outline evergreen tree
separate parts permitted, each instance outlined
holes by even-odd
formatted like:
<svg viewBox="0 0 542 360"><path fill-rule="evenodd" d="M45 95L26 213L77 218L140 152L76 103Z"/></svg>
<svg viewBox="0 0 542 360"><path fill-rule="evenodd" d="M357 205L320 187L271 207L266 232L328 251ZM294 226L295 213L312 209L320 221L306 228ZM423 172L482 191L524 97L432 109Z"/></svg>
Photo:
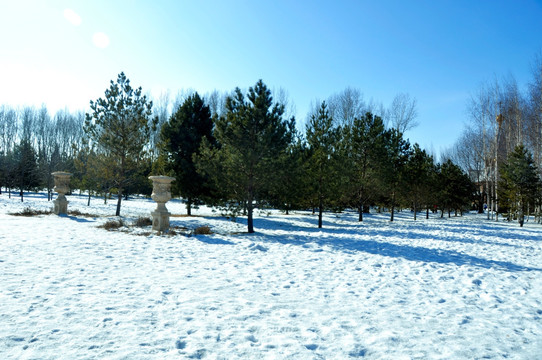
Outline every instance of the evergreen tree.
<svg viewBox="0 0 542 360"><path fill-rule="evenodd" d="M325 100L315 113L310 116L309 122L306 131L306 135L310 153L308 161L309 172L309 176L313 183L311 187L313 189L319 211L318 216L318 229L323 227L322 221L323 211L325 206L330 206L331 200L337 196L333 183L336 179L336 167L335 148L338 141L338 131L333 125L333 120L328 111Z"/></svg>
<svg viewBox="0 0 542 360"><path fill-rule="evenodd" d="M442 212L441 217L443 216L445 210L447 210L449 217L452 210L458 210L462 211L465 208L471 206L476 197L476 190L474 185L466 173L449 159L439 167L438 184L438 202Z"/></svg>
<svg viewBox="0 0 542 360"><path fill-rule="evenodd" d="M14 174L16 183L20 190L21 201L23 201L23 195L25 190L27 191L35 188L39 186L38 167L36 153L32 146L28 140L22 140L21 143L16 146L14 150L14 158L15 170Z"/></svg>
<svg viewBox="0 0 542 360"><path fill-rule="evenodd" d="M260 79L254 87L250 87L246 96L237 87L232 95L226 99L226 114L216 120L215 135L218 146L214 147L207 140L203 141L201 154L197 157L198 169L208 175L212 175L214 179L224 190L227 201L235 200L240 206L246 206L248 233L254 233L253 215L254 203L263 194L268 193L276 179L275 174L279 164L277 160L286 149L291 140L292 135L289 131L293 126L294 119L288 120L283 119L284 105L274 102L270 91Z"/></svg>
<svg viewBox="0 0 542 360"><path fill-rule="evenodd" d="M349 161L346 170L350 175L348 183L349 196L354 198L354 205L358 208L359 216L359 221L363 221L363 213L370 204L381 191L381 179L380 174L382 170L382 165L385 160L385 135L386 133L384 123L380 117L368 112L366 114L353 120L353 124L347 128L347 136L344 137L349 143L347 152Z"/></svg>
<svg viewBox="0 0 542 360"><path fill-rule="evenodd" d="M78 151L74 160L74 166L75 170L73 174L72 181L73 185L81 190L88 190L88 195L87 206L90 206L90 203L92 194L98 190L98 181L97 174L95 172L96 156L96 152L85 143Z"/></svg>
<svg viewBox="0 0 542 360"><path fill-rule="evenodd" d="M387 194L387 201L390 207L390 221L394 221L395 208L404 188L405 182L405 168L410 152L410 145L408 140L404 139L402 133L395 129L387 130L386 141L386 157L384 162L383 181L386 187Z"/></svg>
<svg viewBox="0 0 542 360"><path fill-rule="evenodd" d="M420 210L422 205L428 206L432 185L431 180L434 167L433 158L420 148L418 144L415 144L406 164L405 173L405 181L407 185L405 195L408 201L411 205L414 213L414 220L417 220L417 212Z"/></svg>
<svg viewBox="0 0 542 360"><path fill-rule="evenodd" d="M290 210L302 208L305 200L308 196L307 191L308 187L306 183L307 179L305 163L307 156L307 149L306 145L298 134L296 134L295 129L289 130L295 134L295 139L288 147L286 151L279 156L278 161L280 165L277 169L275 175L276 180L267 196L273 206L283 211L288 215Z"/></svg>
<svg viewBox="0 0 542 360"><path fill-rule="evenodd" d="M211 145L215 142L212 132L213 128L213 123L210 110L197 92L187 98L184 102L164 125L161 130L161 146L166 158L165 168L173 174L176 178L173 188L174 193L181 195L187 201L187 213L191 216L191 209L193 204L211 195L209 179L196 171L194 159L198 154L203 138L207 139Z"/></svg>
<svg viewBox="0 0 542 360"><path fill-rule="evenodd" d="M519 145L509 155L507 161L500 167L499 196L500 206L507 207L511 213L516 213L520 226L523 226L525 211L529 205L534 207L535 202L539 194L540 184L540 179L537 174L537 169L535 165L531 154L523 145Z"/></svg>
<svg viewBox="0 0 542 360"><path fill-rule="evenodd" d="M119 73L116 83L111 80L110 87L105 92L105 98L90 102L92 113L86 113L85 131L98 147L106 160L102 165L103 170L114 169L114 185L117 191L118 197L116 212L116 216L120 216L121 203L123 192L131 180L130 175L137 169L138 161L144 154L145 147L148 143L151 132L151 128L156 126L156 119L151 119L152 109L152 101L148 101L146 96L142 95L142 88L133 89L129 80L124 73Z"/></svg>
<svg viewBox="0 0 542 360"><path fill-rule="evenodd" d="M16 156L14 151L8 151L3 158L3 171L4 177L3 182L8 192L8 197L11 198L11 190L17 186L17 171Z"/></svg>
<svg viewBox="0 0 542 360"><path fill-rule="evenodd" d="M150 197L153 189L152 182L148 180L149 175L152 171L152 161L149 153L148 155L139 159L134 169L130 174L130 180L127 185L123 193L124 198L127 200L129 195L138 194Z"/></svg>

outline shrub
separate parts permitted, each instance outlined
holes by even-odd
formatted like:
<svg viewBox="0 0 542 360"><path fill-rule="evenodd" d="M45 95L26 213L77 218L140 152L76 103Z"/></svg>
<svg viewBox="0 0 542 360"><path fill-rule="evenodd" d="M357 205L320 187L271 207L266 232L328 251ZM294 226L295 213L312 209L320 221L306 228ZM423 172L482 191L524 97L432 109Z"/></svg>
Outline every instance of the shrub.
<svg viewBox="0 0 542 360"><path fill-rule="evenodd" d="M209 226L201 226L193 230L194 235L207 235L212 234L212 232Z"/></svg>
<svg viewBox="0 0 542 360"><path fill-rule="evenodd" d="M120 220L109 220L105 223L104 224L99 226L101 228L103 228L110 231L111 230L115 230L120 228L124 226L124 223L122 219L118 219Z"/></svg>
<svg viewBox="0 0 542 360"><path fill-rule="evenodd" d="M41 215L48 215L52 213L52 210L39 210L33 209L29 207L25 207L22 211L15 213L10 213L10 215L19 216L28 216L26 217Z"/></svg>
<svg viewBox="0 0 542 360"><path fill-rule="evenodd" d="M73 209L75 210L68 210L68 214L72 216L93 217L92 218L100 217L99 216L99 215L87 213L84 213L77 209Z"/></svg>
<svg viewBox="0 0 542 360"><path fill-rule="evenodd" d="M134 226L138 227L142 227L151 226L152 224L152 219L148 217L139 217L135 220L134 225Z"/></svg>

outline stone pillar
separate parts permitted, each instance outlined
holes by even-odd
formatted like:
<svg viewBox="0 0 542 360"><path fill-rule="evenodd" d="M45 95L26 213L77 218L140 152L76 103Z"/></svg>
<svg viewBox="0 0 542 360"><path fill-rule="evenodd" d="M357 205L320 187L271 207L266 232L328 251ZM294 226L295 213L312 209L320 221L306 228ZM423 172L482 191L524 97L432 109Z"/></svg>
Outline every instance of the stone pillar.
<svg viewBox="0 0 542 360"><path fill-rule="evenodd" d="M175 180L175 178L166 176L150 176L149 179L153 181L153 192L151 196L153 200L157 202L157 208L151 213L152 217L152 229L161 232L169 229L169 222L170 214L164 204L171 199L171 182Z"/></svg>
<svg viewBox="0 0 542 360"><path fill-rule="evenodd" d="M55 183L54 191L58 192L58 197L53 201L54 205L53 212L58 215L67 214L67 210L68 202L65 196L65 194L70 191L69 186L70 178L72 175L71 173L63 172L54 172L52 174L54 178L54 185Z"/></svg>

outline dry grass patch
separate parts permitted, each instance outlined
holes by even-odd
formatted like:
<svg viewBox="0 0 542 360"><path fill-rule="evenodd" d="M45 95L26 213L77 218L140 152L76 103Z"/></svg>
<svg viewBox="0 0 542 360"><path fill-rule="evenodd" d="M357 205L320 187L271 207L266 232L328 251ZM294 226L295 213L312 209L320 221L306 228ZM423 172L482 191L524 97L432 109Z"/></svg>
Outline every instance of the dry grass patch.
<svg viewBox="0 0 542 360"><path fill-rule="evenodd" d="M136 227L144 227L151 226L152 224L152 219L148 217L138 217L134 222L133 226L134 225Z"/></svg>
<svg viewBox="0 0 542 360"><path fill-rule="evenodd" d="M98 226L100 228L104 228L104 229L109 231L113 230L117 230L125 226L124 221L121 219L117 220L109 220L103 224Z"/></svg>
<svg viewBox="0 0 542 360"><path fill-rule="evenodd" d="M87 217L91 218L95 218L99 217L99 215L87 213L84 213L77 209L73 209L75 210L68 210L68 215L75 216Z"/></svg>
<svg viewBox="0 0 542 360"><path fill-rule="evenodd" d="M25 207L22 211L14 213L9 213L9 215L18 216L24 216L28 217L42 215L47 215L52 214L52 210L39 210L33 209L29 207Z"/></svg>
<svg viewBox="0 0 542 360"><path fill-rule="evenodd" d="M194 229L193 234L196 235L208 235L213 234L209 226L201 226Z"/></svg>

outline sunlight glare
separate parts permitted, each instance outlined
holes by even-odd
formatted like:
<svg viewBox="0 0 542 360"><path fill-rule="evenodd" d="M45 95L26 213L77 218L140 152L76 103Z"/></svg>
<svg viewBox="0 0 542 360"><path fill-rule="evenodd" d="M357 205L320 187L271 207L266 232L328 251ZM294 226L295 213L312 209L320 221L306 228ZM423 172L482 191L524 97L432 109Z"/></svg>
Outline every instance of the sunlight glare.
<svg viewBox="0 0 542 360"><path fill-rule="evenodd" d="M63 13L65 18L73 25L76 26L80 25L82 21L81 17L74 11L71 9L65 9Z"/></svg>
<svg viewBox="0 0 542 360"><path fill-rule="evenodd" d="M99 47L100 48L105 48L109 45L110 41L108 36L104 33L102 32L98 32L94 34L92 40L95 46Z"/></svg>

